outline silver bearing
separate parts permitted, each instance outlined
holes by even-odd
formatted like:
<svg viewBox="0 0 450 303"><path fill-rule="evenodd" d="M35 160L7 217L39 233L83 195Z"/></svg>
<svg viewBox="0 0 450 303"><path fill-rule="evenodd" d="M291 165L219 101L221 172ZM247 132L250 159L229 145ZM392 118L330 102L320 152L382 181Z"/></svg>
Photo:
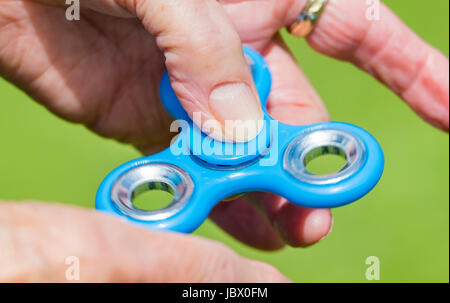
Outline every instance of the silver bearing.
<svg viewBox="0 0 450 303"><path fill-rule="evenodd" d="M300 181L312 184L333 184L343 180L349 177L358 171L363 164L365 159L365 147L359 138L348 132L340 130L330 129L325 130L319 130L303 134L294 139L285 150L283 164L284 169ZM336 154L341 156L346 159L346 164L338 172L324 175L317 175L310 172L306 167L310 161L324 154Z"/></svg>
<svg viewBox="0 0 450 303"><path fill-rule="evenodd" d="M187 172L180 168L171 164L159 163L153 163L142 165L131 169L118 178L114 184L111 191L111 199L113 203L121 212L130 217L139 220L148 222L151 221L159 221L171 217L180 211L187 203L192 195L194 187L192 180ZM174 195L172 201L166 208L159 210L144 210L136 207L133 203L133 198L144 191L158 189L166 191Z"/></svg>

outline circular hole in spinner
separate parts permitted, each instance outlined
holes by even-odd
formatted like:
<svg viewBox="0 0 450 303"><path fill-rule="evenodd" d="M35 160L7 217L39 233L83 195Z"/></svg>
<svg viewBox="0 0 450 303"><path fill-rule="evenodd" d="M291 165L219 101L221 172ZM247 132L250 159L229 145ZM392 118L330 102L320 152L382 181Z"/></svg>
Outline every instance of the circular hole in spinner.
<svg viewBox="0 0 450 303"><path fill-rule="evenodd" d="M319 130L303 134L294 139L287 148L284 155L283 165L284 169L294 177L303 182L314 184L330 184L339 182L353 175L360 169L364 162L365 156L365 149L360 139L348 132L340 130L328 129L326 130ZM324 167L323 161L325 157L329 164Z"/></svg>
<svg viewBox="0 0 450 303"><path fill-rule="evenodd" d="M347 163L346 155L344 151L338 147L329 145L316 148L312 150L305 156L304 160L304 164L306 168L311 174L318 175L326 175L336 173L343 169Z"/></svg>
<svg viewBox="0 0 450 303"><path fill-rule="evenodd" d="M170 184L167 183L154 181L142 184L133 191L131 199L135 207L142 210L154 210L163 209L169 206L173 202L174 191Z"/></svg>
<svg viewBox="0 0 450 303"><path fill-rule="evenodd" d="M111 191L111 199L114 205L124 214L134 219L144 221L157 221L166 219L178 213L187 203L192 195L194 185L188 173L182 169L173 165L162 163L152 163L133 168L126 172L115 182Z"/></svg>

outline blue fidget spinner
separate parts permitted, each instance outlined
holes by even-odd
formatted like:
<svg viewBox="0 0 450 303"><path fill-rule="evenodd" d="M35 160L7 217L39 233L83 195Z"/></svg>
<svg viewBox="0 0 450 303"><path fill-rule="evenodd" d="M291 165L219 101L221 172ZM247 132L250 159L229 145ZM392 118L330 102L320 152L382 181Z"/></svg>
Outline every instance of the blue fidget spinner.
<svg viewBox="0 0 450 303"><path fill-rule="evenodd" d="M380 179L384 166L384 156L379 144L369 133L358 127L345 123L333 122L302 126L287 125L273 119L266 113L266 103L271 89L271 77L269 69L262 56L254 50L244 47L244 51L250 66L255 84L258 91L264 112L264 123L262 130L256 138L246 143L227 143L216 141L203 133L192 121L180 104L171 86L167 71L163 76L160 86L160 97L166 109L179 123L181 130L169 148L157 154L130 161L113 170L104 180L98 190L96 198L96 209L117 215L156 230L168 230L187 233L194 231L205 221L213 207L222 200L230 196L252 191L272 192L282 196L297 205L313 208L333 208L353 202L368 193ZM154 211L139 209L133 203L133 198L140 193L151 189L161 189L173 194L173 199L170 205L163 209ZM346 158L346 165L336 173L324 175L316 175L305 169L308 162L322 154L337 154Z"/></svg>

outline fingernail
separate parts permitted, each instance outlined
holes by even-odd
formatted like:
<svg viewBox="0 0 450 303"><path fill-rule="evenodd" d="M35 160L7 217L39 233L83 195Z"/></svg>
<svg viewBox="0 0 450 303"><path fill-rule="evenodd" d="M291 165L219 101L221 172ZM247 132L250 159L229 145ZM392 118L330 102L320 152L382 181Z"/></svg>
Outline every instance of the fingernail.
<svg viewBox="0 0 450 303"><path fill-rule="evenodd" d="M214 89L210 95L209 104L211 112L222 125L225 141L244 142L248 141L256 137L263 127L263 114L259 99L253 92L248 85L241 83L234 83L221 85Z"/></svg>

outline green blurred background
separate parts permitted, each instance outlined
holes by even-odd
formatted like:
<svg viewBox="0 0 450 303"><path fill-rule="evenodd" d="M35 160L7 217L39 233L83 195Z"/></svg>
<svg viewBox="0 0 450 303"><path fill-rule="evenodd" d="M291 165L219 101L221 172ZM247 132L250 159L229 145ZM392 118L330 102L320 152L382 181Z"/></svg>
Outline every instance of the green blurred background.
<svg viewBox="0 0 450 303"><path fill-rule="evenodd" d="M329 237L312 247L301 249L288 248L277 252L261 252L240 244L220 230L212 222L206 222L195 234L224 242L242 255L271 263L292 279L299 282L365 282L366 257L378 256L381 266L381 282L449 282L449 139L448 135L424 123L396 96L369 76L350 65L327 58L314 52L301 40L294 39L283 34L296 57L327 105L332 119L356 124L370 131L379 141L385 151L386 167L380 184L368 195L357 203L333 211L335 219L333 230ZM140 156L133 148L99 137L80 126L71 124L55 117L16 88L0 78L0 98L2 107L0 113L0 200L32 199L93 207L96 190L99 183L110 170L127 161ZM431 0L425 6L421 0L392 0L385 2L414 30L427 41L449 56L449 0ZM434 9L426 11L426 6Z"/></svg>

